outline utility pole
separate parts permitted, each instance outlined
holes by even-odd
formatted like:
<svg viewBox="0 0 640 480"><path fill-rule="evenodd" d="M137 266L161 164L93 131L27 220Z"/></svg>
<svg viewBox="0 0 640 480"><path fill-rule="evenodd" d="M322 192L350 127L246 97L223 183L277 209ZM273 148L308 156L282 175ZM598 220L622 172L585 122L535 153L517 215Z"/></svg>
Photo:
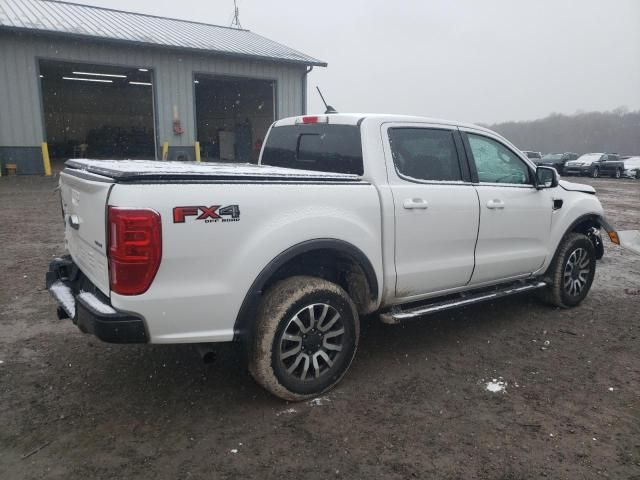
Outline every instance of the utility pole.
<svg viewBox="0 0 640 480"><path fill-rule="evenodd" d="M234 0L234 14L233 19L230 26L234 28L241 29L243 29L242 28L239 17L239 9L237 5L237 0Z"/></svg>

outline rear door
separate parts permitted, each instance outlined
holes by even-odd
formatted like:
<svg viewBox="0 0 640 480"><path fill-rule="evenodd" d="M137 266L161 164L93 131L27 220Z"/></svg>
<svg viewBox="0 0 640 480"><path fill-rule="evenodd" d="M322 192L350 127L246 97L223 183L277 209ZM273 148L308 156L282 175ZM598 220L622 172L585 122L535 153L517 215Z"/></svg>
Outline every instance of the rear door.
<svg viewBox="0 0 640 480"><path fill-rule="evenodd" d="M459 133L455 127L414 123L391 123L382 125L382 132L386 161L389 186L393 194L395 215L395 240L396 298L415 297L463 286L469 282L474 266L474 248L478 231L479 211L477 194L470 181L468 166L464 163L463 148Z"/></svg>
<svg viewBox="0 0 640 480"><path fill-rule="evenodd" d="M109 295L109 280L106 250L106 205L110 189L113 185L113 181L108 178L83 172L72 174L66 169L60 174L61 194L65 226L65 244L73 259L83 273L105 294Z"/></svg>
<svg viewBox="0 0 640 480"><path fill-rule="evenodd" d="M485 132L464 129L463 135L480 204L480 225L475 253L475 269L470 283L474 285L509 279L529 274L541 267L547 255L547 242L550 232L553 201L549 189L537 190L533 182L533 169L510 148L499 139Z"/></svg>

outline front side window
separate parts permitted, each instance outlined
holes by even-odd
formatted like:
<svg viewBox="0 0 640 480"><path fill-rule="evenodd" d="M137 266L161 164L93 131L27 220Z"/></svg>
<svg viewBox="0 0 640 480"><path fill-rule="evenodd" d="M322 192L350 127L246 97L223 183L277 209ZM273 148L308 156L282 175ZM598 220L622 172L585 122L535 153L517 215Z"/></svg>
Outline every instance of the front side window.
<svg viewBox="0 0 640 480"><path fill-rule="evenodd" d="M400 175L410 180L437 181L461 181L462 177L455 143L452 131L448 130L420 128L409 128L400 127L389 129L389 138L394 162L396 169Z"/></svg>
<svg viewBox="0 0 640 480"><path fill-rule="evenodd" d="M483 136L472 134L467 134L473 158L477 171L479 182L514 184L531 184L530 172L528 167L517 155L497 141Z"/></svg>

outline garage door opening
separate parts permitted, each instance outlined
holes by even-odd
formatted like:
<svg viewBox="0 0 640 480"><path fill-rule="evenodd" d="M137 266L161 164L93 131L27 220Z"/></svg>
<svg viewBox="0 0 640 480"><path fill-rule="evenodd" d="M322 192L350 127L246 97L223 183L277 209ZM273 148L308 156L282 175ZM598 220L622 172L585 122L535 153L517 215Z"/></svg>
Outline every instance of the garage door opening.
<svg viewBox="0 0 640 480"><path fill-rule="evenodd" d="M202 160L207 161L240 162L257 162L260 149L269 127L275 119L275 82L270 80L218 77L207 75L196 75L194 79L196 112L197 138L200 143Z"/></svg>
<svg viewBox="0 0 640 480"><path fill-rule="evenodd" d="M156 148L152 77L152 72L144 68L128 68L60 62L42 60L39 64L46 135L51 157L55 159L80 158L85 157L101 159L157 159Z"/></svg>

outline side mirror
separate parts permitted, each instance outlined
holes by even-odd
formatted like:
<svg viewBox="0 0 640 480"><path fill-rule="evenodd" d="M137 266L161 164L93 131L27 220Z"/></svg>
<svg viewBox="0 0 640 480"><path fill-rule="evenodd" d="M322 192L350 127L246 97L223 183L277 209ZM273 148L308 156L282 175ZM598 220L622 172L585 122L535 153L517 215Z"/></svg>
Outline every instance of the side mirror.
<svg viewBox="0 0 640 480"><path fill-rule="evenodd" d="M559 176L555 168L543 166L538 166L536 170L535 177L536 180L535 185L538 190L546 188L553 188L558 186L559 180Z"/></svg>

